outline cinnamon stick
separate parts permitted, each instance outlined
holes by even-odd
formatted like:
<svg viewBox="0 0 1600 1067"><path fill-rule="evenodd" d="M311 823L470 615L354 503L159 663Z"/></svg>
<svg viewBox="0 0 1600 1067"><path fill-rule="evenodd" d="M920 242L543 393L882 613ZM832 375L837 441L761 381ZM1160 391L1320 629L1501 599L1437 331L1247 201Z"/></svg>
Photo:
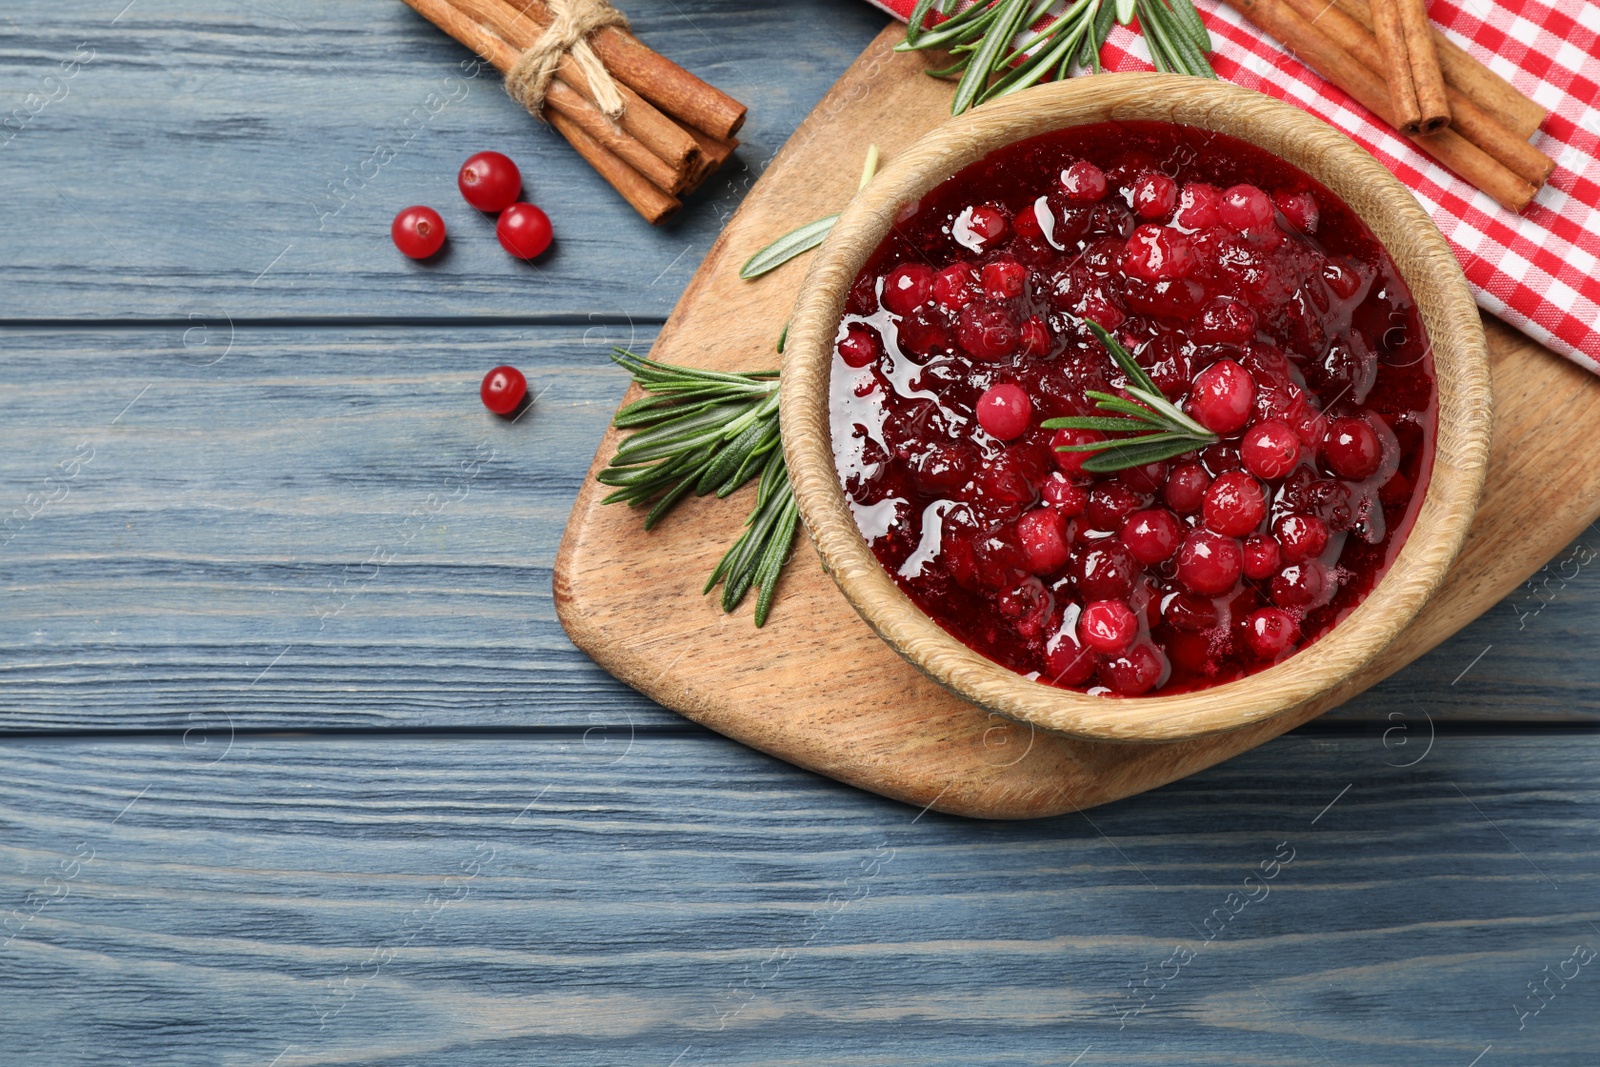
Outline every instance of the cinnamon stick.
<svg viewBox="0 0 1600 1067"><path fill-rule="evenodd" d="M1406 33L1399 5L1396 0L1376 0L1371 5L1373 32L1382 57L1382 65L1374 68L1383 74L1386 81L1395 128L1408 135L1414 135L1422 129L1423 115L1414 78Z"/></svg>
<svg viewBox="0 0 1600 1067"><path fill-rule="evenodd" d="M626 30L610 26L590 37L591 47L614 77L684 124L706 132L718 139L727 140L743 125L747 110L744 105L646 46ZM553 15L543 0L508 0L511 5L543 28L552 23Z"/></svg>
<svg viewBox="0 0 1600 1067"><path fill-rule="evenodd" d="M1395 124L1385 81L1282 0L1228 0L1231 6L1290 48L1301 60L1387 122ZM1429 136L1413 138L1413 144L1508 209L1520 213L1537 192L1534 186L1454 131L1447 128Z"/></svg>
<svg viewBox="0 0 1600 1067"><path fill-rule="evenodd" d="M731 155L740 142L735 138L725 141L713 137L705 132L689 126L684 126L685 131L696 141L701 150L703 161L699 174L692 183L690 187L696 187L719 168Z"/></svg>
<svg viewBox="0 0 1600 1067"><path fill-rule="evenodd" d="M1534 186L1539 187L1547 181L1555 166L1553 161L1452 85L1446 88L1455 131ZM1373 33L1340 7L1328 7L1325 0L1287 0L1290 6L1307 21L1316 24L1335 40L1345 45L1355 58L1375 72L1383 69L1385 58Z"/></svg>
<svg viewBox="0 0 1600 1067"><path fill-rule="evenodd" d="M1422 115L1420 132L1426 134L1435 132L1451 124L1451 112L1447 101L1446 88L1433 40L1433 28L1428 16L1424 0L1394 0L1399 7L1412 79Z"/></svg>
<svg viewBox="0 0 1600 1067"><path fill-rule="evenodd" d="M548 117L551 125L566 138L576 151L620 193L636 211L652 225L656 225L676 212L682 204L678 199L667 194L595 140L562 112L552 112Z"/></svg>
<svg viewBox="0 0 1600 1067"><path fill-rule="evenodd" d="M1434 27L1430 33L1445 81L1523 140L1530 138L1539 128L1548 115L1547 111L1476 59ZM1370 31L1373 26L1372 14L1367 0L1337 0L1337 7Z"/></svg>

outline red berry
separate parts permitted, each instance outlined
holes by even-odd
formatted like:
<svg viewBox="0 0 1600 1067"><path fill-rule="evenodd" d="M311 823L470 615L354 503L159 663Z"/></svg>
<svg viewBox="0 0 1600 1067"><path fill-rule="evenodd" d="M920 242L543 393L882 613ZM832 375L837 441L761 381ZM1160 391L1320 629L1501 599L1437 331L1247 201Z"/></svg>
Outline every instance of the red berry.
<svg viewBox="0 0 1600 1067"><path fill-rule="evenodd" d="M1141 493L1153 494L1161 490L1167 477L1167 464L1163 461L1157 461L1149 464L1124 469L1117 474L1117 480Z"/></svg>
<svg viewBox="0 0 1600 1067"><path fill-rule="evenodd" d="M458 174L458 187L468 203L479 210L488 213L499 213L516 202L521 191L521 175L514 162L505 155L495 152L480 152L470 157L462 166Z"/></svg>
<svg viewBox="0 0 1600 1067"><path fill-rule="evenodd" d="M1326 547L1330 535L1326 523L1316 516L1300 514L1291 514L1279 518L1273 525L1274 534L1281 545L1284 559L1290 562L1296 562L1320 556Z"/></svg>
<svg viewBox="0 0 1600 1067"><path fill-rule="evenodd" d="M1139 696L1160 684L1168 672L1168 664L1162 653L1149 643L1138 643L1120 655L1100 663L1098 672L1100 677L1111 690L1122 696Z"/></svg>
<svg viewBox="0 0 1600 1067"><path fill-rule="evenodd" d="M1017 522L1018 540L1026 557L1029 570L1036 574L1047 574L1058 570L1066 564L1070 553L1065 517L1057 510L1046 507L1033 510L1023 515Z"/></svg>
<svg viewBox="0 0 1600 1067"><path fill-rule="evenodd" d="M1089 603L1083 609L1078 621L1078 636L1083 643L1101 653L1110 654L1120 653L1128 648L1139 634L1139 619L1122 600L1103 600Z"/></svg>
<svg viewBox="0 0 1600 1067"><path fill-rule="evenodd" d="M970 264L958 262L942 269L935 275L931 289L933 299L943 308L951 312L957 312L974 298L978 289L978 274Z"/></svg>
<svg viewBox="0 0 1600 1067"><path fill-rule="evenodd" d="M917 355L928 355L937 350L948 350L951 345L951 330L943 312L935 308L919 305L898 322L897 331L901 349Z"/></svg>
<svg viewBox="0 0 1600 1067"><path fill-rule="evenodd" d="M1097 484L1090 492L1086 514L1092 529L1106 531L1117 531L1127 516L1144 505L1148 498L1127 485L1115 482Z"/></svg>
<svg viewBox="0 0 1600 1067"><path fill-rule="evenodd" d="M396 215L391 227L391 237L397 248L405 255L414 259L425 259L438 252L447 237L444 223L436 211L424 206L411 206Z"/></svg>
<svg viewBox="0 0 1600 1067"><path fill-rule="evenodd" d="M1254 535L1247 538L1243 544L1242 572L1246 578L1257 581L1268 579L1276 573L1282 562L1282 554L1279 543L1270 536Z"/></svg>
<svg viewBox="0 0 1600 1067"><path fill-rule="evenodd" d="M854 322L847 329L845 338L839 341L837 346L839 354L847 366L858 369L868 366L876 362L882 354L881 341L876 331L872 327Z"/></svg>
<svg viewBox="0 0 1600 1067"><path fill-rule="evenodd" d="M961 311L956 330L956 336L963 349L975 359L986 362L996 362L1013 353L1018 345L1018 325L1014 314L1006 305L984 302L969 304Z"/></svg>
<svg viewBox="0 0 1600 1067"><path fill-rule="evenodd" d="M1086 600L1107 600L1124 598L1131 592L1139 566L1123 544L1117 538L1105 538L1092 541L1080 541L1073 547L1069 563L1069 572L1075 581L1079 594Z"/></svg>
<svg viewBox="0 0 1600 1067"><path fill-rule="evenodd" d="M1273 603L1281 607L1306 609L1318 604L1327 590L1328 576L1325 568L1317 560L1305 560L1285 566L1271 582L1270 592Z"/></svg>
<svg viewBox="0 0 1600 1067"><path fill-rule="evenodd" d="M1341 299L1348 300L1356 294L1361 285L1361 278L1352 268L1338 261L1331 259L1324 263L1321 273L1322 278L1332 292Z"/></svg>
<svg viewBox="0 0 1600 1067"><path fill-rule="evenodd" d="M1184 185L1180 192L1178 207L1174 220L1175 224L1191 231L1197 231L1220 225L1220 217L1217 210L1221 196L1220 190L1210 184L1190 182Z"/></svg>
<svg viewBox="0 0 1600 1067"><path fill-rule="evenodd" d="M1178 188L1175 181L1163 174L1156 172L1143 174L1135 183L1132 190L1133 209L1140 218L1155 221L1163 221L1169 217L1177 204Z"/></svg>
<svg viewBox="0 0 1600 1067"><path fill-rule="evenodd" d="M1278 420L1269 420L1252 425L1244 435L1240 443L1241 458L1245 468L1258 477L1269 481L1280 479L1289 473L1298 462L1301 444L1299 438L1289 426Z"/></svg>
<svg viewBox="0 0 1600 1067"><path fill-rule="evenodd" d="M1175 515L1166 509L1152 508L1134 512L1125 520L1120 533L1121 539L1135 558L1144 565L1153 565L1169 559L1177 549L1181 538L1182 527Z"/></svg>
<svg viewBox="0 0 1600 1067"><path fill-rule="evenodd" d="M1249 422L1255 395L1255 384L1248 371L1240 364L1232 360L1220 360L1199 373L1193 382L1187 406L1188 413L1213 433L1224 436L1237 432Z"/></svg>
<svg viewBox="0 0 1600 1067"><path fill-rule="evenodd" d="M1162 613L1167 622L1177 629L1186 632L1200 632L1214 627L1218 623L1216 603L1211 599L1181 590L1170 594L1164 599Z"/></svg>
<svg viewBox="0 0 1600 1067"><path fill-rule="evenodd" d="M983 266L981 274L981 282L985 293L991 300L1005 300L1019 297L1025 292L1028 275L1027 268L1015 260L998 260Z"/></svg>
<svg viewBox="0 0 1600 1067"><path fill-rule="evenodd" d="M1082 513L1087 505L1088 495L1086 490L1070 481L1061 471L1051 473L1044 483L1041 493L1043 500L1065 517L1071 517Z"/></svg>
<svg viewBox="0 0 1600 1067"><path fill-rule="evenodd" d="M1230 590L1238 580L1242 570L1242 550L1238 540L1204 529L1191 531L1180 546L1177 562L1177 578L1195 592L1208 595L1219 595Z"/></svg>
<svg viewBox="0 0 1600 1067"><path fill-rule="evenodd" d="M979 423L985 432L1000 440L1011 440L1022 435L1028 428L1031 419L1032 405L1026 392L1019 385L1004 383L990 387L982 394L976 403L976 415Z"/></svg>
<svg viewBox="0 0 1600 1067"><path fill-rule="evenodd" d="M1274 223L1275 207L1271 198L1261 189L1249 184L1240 184L1231 187L1223 192L1217 207L1218 215L1222 224L1237 233L1246 234L1260 234L1270 229Z"/></svg>
<svg viewBox="0 0 1600 1067"><path fill-rule="evenodd" d="M1264 660L1274 660L1293 648L1299 637L1299 628L1293 616L1281 609L1268 607L1257 610L1246 618L1243 629L1245 641L1254 655Z"/></svg>
<svg viewBox="0 0 1600 1067"><path fill-rule="evenodd" d="M1194 340L1207 344L1244 344L1256 336L1257 316L1244 301L1231 297L1224 296L1213 299L1203 308L1193 329Z"/></svg>
<svg viewBox="0 0 1600 1067"><path fill-rule="evenodd" d="M521 404L528 391L524 375L514 367L502 365L493 369L485 375L480 388L480 396L484 404L490 411L503 416L512 414Z"/></svg>
<svg viewBox="0 0 1600 1067"><path fill-rule="evenodd" d="M1381 463L1383 452L1377 433L1365 419L1347 417L1334 420L1329 426L1322 443L1322 454L1327 465L1334 473L1353 481L1363 480L1375 473Z"/></svg>
<svg viewBox="0 0 1600 1067"><path fill-rule="evenodd" d="M1205 492L1211 481L1211 477L1200 463L1189 461L1176 465L1168 476L1163 489L1163 497L1168 505L1179 514L1191 514L1201 509Z"/></svg>
<svg viewBox="0 0 1600 1067"><path fill-rule="evenodd" d="M1121 261L1121 268L1128 275L1150 281L1183 277L1194 269L1195 262L1189 238L1180 231L1166 227L1147 223L1136 228L1128 239Z"/></svg>
<svg viewBox="0 0 1600 1067"><path fill-rule="evenodd" d="M923 263L907 263L899 266L890 271L884 282L881 300L884 307L895 315L906 316L928 301L932 294L934 271Z"/></svg>
<svg viewBox="0 0 1600 1067"><path fill-rule="evenodd" d="M1279 192L1273 197L1277 208L1293 231L1303 234L1312 234L1316 232L1320 219L1320 212L1316 199L1309 190L1295 193Z"/></svg>
<svg viewBox="0 0 1600 1067"><path fill-rule="evenodd" d="M1060 636L1059 643L1049 654L1047 662L1047 680L1052 684L1060 686L1078 686L1087 682L1095 673L1097 660L1093 651L1078 643L1074 636L1065 633Z"/></svg>
<svg viewBox="0 0 1600 1067"><path fill-rule="evenodd" d="M1043 356L1049 352L1051 345L1051 337L1048 326L1040 316L1034 315L1025 320L1018 328L1019 348L1024 356Z"/></svg>
<svg viewBox="0 0 1600 1067"><path fill-rule="evenodd" d="M503 248L510 254L519 258L530 260L542 254L551 244L553 233L549 217L535 205L524 203L514 203L502 212L496 226L496 235Z"/></svg>
<svg viewBox="0 0 1600 1067"><path fill-rule="evenodd" d="M1029 204L1020 210L1013 218L1011 223L1013 230L1017 236L1029 240L1043 237L1043 227L1039 219L1038 204Z"/></svg>
<svg viewBox="0 0 1600 1067"><path fill-rule="evenodd" d="M1060 429L1055 431L1051 439L1050 445L1055 462L1060 469L1071 475L1083 474L1082 465L1085 460L1096 453L1092 451L1060 451L1063 446L1086 444L1105 440L1105 435L1098 431L1073 429Z"/></svg>
<svg viewBox="0 0 1600 1067"><path fill-rule="evenodd" d="M966 209L960 213L951 229L952 236L963 246L975 252L983 251L1002 240L1010 230L1005 215L997 208L991 205L977 205Z"/></svg>
<svg viewBox="0 0 1600 1067"><path fill-rule="evenodd" d="M1087 161L1078 161L1060 173L1060 183L1069 200L1084 202L1093 202L1101 200L1107 192L1107 182L1103 171L1096 165Z"/></svg>
<svg viewBox="0 0 1600 1067"><path fill-rule="evenodd" d="M1232 537L1241 537L1254 531L1260 524L1266 513L1266 499L1260 483L1245 471L1233 470L1219 475L1207 491L1203 506L1203 518L1206 526L1213 531Z"/></svg>

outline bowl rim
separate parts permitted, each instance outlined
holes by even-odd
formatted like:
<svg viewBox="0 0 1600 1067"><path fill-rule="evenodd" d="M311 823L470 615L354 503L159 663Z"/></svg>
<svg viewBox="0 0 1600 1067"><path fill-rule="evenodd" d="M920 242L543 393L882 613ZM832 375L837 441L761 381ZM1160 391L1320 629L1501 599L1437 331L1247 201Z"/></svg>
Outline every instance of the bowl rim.
<svg viewBox="0 0 1600 1067"><path fill-rule="evenodd" d="M800 514L825 568L863 619L896 651L939 684L986 709L1067 735L1105 741L1170 742L1237 729L1301 708L1337 687L1346 687L1402 631L1438 586L1465 540L1485 477L1492 427L1488 354L1479 313L1458 262L1438 229L1410 191L1354 141L1308 113L1241 86L1172 74L1104 74L1042 85L997 100L941 124L895 157L851 201L814 257L797 296L783 359L780 407L783 447ZM1341 197L1376 234L1412 291L1433 350L1439 412L1432 475L1413 527L1387 573L1352 612L1317 641L1279 664L1235 681L1187 693L1123 698L1090 695L1030 680L971 649L936 623L904 594L872 553L855 524L836 472L831 433L829 390L834 342L848 287L902 210L955 173L1000 147L1032 136L1092 121L1172 121L1239 137L1297 166Z"/></svg>

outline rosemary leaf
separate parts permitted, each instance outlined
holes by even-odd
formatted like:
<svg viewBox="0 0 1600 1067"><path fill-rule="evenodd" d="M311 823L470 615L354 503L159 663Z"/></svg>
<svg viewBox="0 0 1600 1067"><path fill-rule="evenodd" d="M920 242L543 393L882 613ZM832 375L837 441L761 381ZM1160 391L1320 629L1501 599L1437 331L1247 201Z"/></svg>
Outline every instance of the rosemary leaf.
<svg viewBox="0 0 1600 1067"><path fill-rule="evenodd" d="M839 214L833 214L798 228L785 235L754 254L740 269L739 276L746 280L758 277L776 268L794 257L820 245L838 219Z"/></svg>

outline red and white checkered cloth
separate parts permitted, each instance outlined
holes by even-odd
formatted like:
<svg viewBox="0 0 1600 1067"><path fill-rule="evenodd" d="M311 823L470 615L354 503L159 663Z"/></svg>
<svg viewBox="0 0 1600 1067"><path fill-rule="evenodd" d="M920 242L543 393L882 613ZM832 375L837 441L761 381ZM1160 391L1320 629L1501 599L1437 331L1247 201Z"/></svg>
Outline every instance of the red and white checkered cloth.
<svg viewBox="0 0 1600 1067"><path fill-rule="evenodd" d="M1600 5L1592 0L1569 0L1557 7L1543 0L1431 0L1429 16L1455 41L1551 113L1532 142L1558 164L1549 183L1521 216L1504 209L1425 155L1337 87L1331 85L1219 0L1194 0L1215 41L1212 63L1221 78L1300 106L1342 130L1375 155L1415 193L1457 253L1480 306L1594 373L1600 373L1600 106ZM1102 63L1113 71L1153 70L1142 36L1117 25L1103 50ZM904 21L915 0L870 0Z"/></svg>

